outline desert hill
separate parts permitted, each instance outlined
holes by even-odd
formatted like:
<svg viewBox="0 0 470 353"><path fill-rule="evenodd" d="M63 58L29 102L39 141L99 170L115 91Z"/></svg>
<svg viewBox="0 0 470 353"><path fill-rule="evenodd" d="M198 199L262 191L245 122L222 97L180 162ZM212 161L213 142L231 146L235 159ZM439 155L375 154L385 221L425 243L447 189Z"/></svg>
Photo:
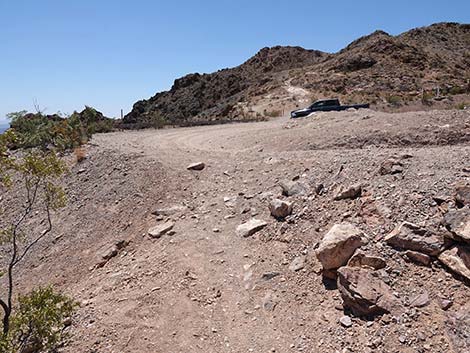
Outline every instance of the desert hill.
<svg viewBox="0 0 470 353"><path fill-rule="evenodd" d="M439 23L427 27L419 28L394 36L381 31L359 38L337 53L332 54L295 47L281 47L263 48L256 55L237 67L223 70L210 74L190 74L176 80L169 91L158 93L149 99L136 102L131 112L124 117L123 125L129 127L149 126L156 120L159 124L182 125L203 124L224 121L234 121L253 120L284 111L322 97L336 96L346 101L363 100L378 106L385 105L399 106L415 102L425 105L432 105L439 86L439 100L448 96L448 104L452 105L452 96L470 92L470 24Z"/></svg>

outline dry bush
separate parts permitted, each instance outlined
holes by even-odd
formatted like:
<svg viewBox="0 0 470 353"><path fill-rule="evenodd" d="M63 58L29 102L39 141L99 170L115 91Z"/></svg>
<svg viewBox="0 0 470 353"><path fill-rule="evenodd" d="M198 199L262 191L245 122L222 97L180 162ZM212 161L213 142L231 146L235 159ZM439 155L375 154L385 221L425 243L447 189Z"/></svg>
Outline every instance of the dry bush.
<svg viewBox="0 0 470 353"><path fill-rule="evenodd" d="M264 113L265 116L272 117L272 118L277 117L281 117L282 115L282 110L271 110L269 111L265 109L263 113Z"/></svg>
<svg viewBox="0 0 470 353"><path fill-rule="evenodd" d="M80 163L86 159L86 152L84 148L82 147L78 147L74 149L74 153L77 163Z"/></svg>

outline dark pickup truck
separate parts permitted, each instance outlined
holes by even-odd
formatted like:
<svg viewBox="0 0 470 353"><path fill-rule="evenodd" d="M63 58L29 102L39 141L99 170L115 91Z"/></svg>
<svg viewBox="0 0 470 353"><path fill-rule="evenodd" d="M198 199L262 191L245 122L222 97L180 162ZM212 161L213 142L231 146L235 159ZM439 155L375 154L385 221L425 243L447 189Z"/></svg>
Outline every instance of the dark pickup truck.
<svg viewBox="0 0 470 353"><path fill-rule="evenodd" d="M317 101L311 105L307 108L293 111L291 113L291 118L295 118L307 116L314 112L335 111L339 111L346 110L350 108L358 109L363 108L369 108L369 104L342 105L340 103L339 99L329 99L325 100L321 100Z"/></svg>

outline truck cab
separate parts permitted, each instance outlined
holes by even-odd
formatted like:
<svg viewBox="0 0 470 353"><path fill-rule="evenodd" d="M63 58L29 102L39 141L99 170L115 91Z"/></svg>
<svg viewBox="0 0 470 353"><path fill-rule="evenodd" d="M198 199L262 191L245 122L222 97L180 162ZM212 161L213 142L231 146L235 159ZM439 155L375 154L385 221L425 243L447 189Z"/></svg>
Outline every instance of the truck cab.
<svg viewBox="0 0 470 353"><path fill-rule="evenodd" d="M340 104L339 99L327 99L325 100L320 100L313 103L309 108L313 110L317 108L329 107L336 106L340 106Z"/></svg>

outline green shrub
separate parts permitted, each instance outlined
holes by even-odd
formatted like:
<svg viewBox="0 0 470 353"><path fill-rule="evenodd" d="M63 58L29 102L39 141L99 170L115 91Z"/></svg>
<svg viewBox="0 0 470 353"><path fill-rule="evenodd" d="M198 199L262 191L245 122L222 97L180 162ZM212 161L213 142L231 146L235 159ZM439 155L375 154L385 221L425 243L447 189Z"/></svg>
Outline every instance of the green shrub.
<svg viewBox="0 0 470 353"><path fill-rule="evenodd" d="M399 96L393 95L389 96L386 99L388 103L394 106L399 106L401 104L402 100L403 99Z"/></svg>
<svg viewBox="0 0 470 353"><path fill-rule="evenodd" d="M271 117L274 118L274 117L278 117L282 116L282 110L271 110L269 111L265 109L263 112L265 116Z"/></svg>
<svg viewBox="0 0 470 353"><path fill-rule="evenodd" d="M468 106L469 108L470 104L466 102L461 102L463 103L460 103L455 107L460 110L465 110Z"/></svg>
<svg viewBox="0 0 470 353"><path fill-rule="evenodd" d="M55 292L51 286L34 290L27 295L18 297L18 304L14 314L11 318L11 324L10 329L7 335L0 335L0 352L11 353L23 352L24 351L35 352L50 351L55 349L61 345L66 336L64 330L68 321L75 311L77 304L72 300L63 294Z"/></svg>
<svg viewBox="0 0 470 353"><path fill-rule="evenodd" d="M452 95L462 94L465 93L466 89L462 87L456 86L452 86L448 91L449 94Z"/></svg>
<svg viewBox="0 0 470 353"><path fill-rule="evenodd" d="M24 111L20 112L7 114L11 121L10 126L17 137L15 144L10 147L17 148L27 148L38 147L42 149L46 149L50 146L56 147L60 149L66 149L78 146L87 140L85 129L77 117L72 117L68 119L64 119L57 115L51 115L47 116L40 113L32 114Z"/></svg>
<svg viewBox="0 0 470 353"><path fill-rule="evenodd" d="M17 136L17 140L13 148L29 148L38 147L42 149L47 149L52 146L61 150L72 149L86 143L91 136L95 133L108 132L113 130L114 126L114 120L107 118L101 113L90 107L86 107L81 113L75 112L68 117L63 118L57 114L49 115L45 115L41 113L28 113L24 111L7 114L10 121L10 126Z"/></svg>

